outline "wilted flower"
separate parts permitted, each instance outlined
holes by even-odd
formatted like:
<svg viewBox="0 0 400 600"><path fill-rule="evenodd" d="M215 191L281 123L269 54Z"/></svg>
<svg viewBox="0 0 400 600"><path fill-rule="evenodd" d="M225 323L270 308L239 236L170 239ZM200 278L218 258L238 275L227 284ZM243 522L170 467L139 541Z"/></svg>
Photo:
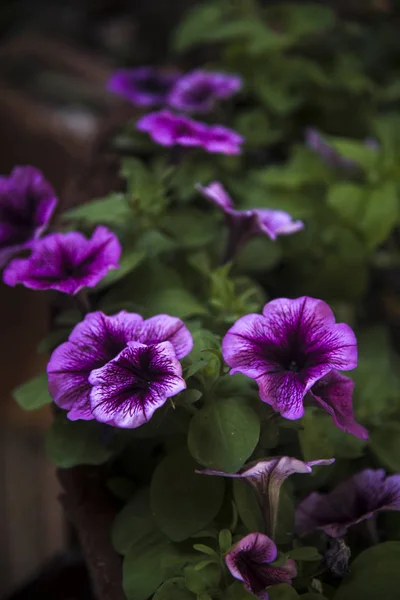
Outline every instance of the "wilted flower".
<svg viewBox="0 0 400 600"><path fill-rule="evenodd" d="M117 237L105 227L98 226L89 240L79 232L55 233L35 242L32 246L32 254L27 258L19 258L12 260L4 272L3 277L5 283L11 286L22 284L29 288L41 290L51 289L74 295L85 287L93 287L112 269L119 268L118 262L121 252L121 247Z"/></svg>
<svg viewBox="0 0 400 600"><path fill-rule="evenodd" d="M275 543L268 537L260 533L250 533L233 546L233 547L226 555L225 560L228 568L233 577L243 582L246 589L264 600L268 600L269 596L266 588L282 583L291 584L293 578L297 577L297 572L296 563L291 559L281 566L276 566L269 564L277 559L278 552Z"/></svg>
<svg viewBox="0 0 400 600"><path fill-rule="evenodd" d="M267 235L270 239L275 240L278 235L287 235L299 231L305 226L301 221L293 221L291 216L282 210L264 209L237 210L234 206L233 202L229 195L219 182L213 182L205 187L198 184L196 187L205 197L219 207L224 214L229 231L229 237L225 260L229 260L243 245L253 237L263 235Z"/></svg>
<svg viewBox="0 0 400 600"><path fill-rule="evenodd" d="M332 371L324 377L316 382L310 390L310 397L315 405L321 408L331 416L335 425L341 429L361 439L367 440L369 436L367 430L355 421L352 405L352 395L354 388L354 384L353 380L335 371Z"/></svg>
<svg viewBox="0 0 400 600"><path fill-rule="evenodd" d="M265 527L272 537L274 537L277 520L279 501L280 489L286 478L295 473L312 473L312 466L329 465L333 463L335 459L324 459L306 462L290 457L284 456L282 457L271 457L254 461L247 464L236 473L227 473L212 469L207 469L197 472L201 474L222 476L232 478L238 478L242 479L252 487L264 518Z"/></svg>
<svg viewBox="0 0 400 600"><path fill-rule="evenodd" d="M165 72L152 67L143 66L143 67L128 69L121 69L114 72L107 83L108 90L121 96L137 106L149 107L165 103L170 92L179 75L175 72Z"/></svg>
<svg viewBox="0 0 400 600"><path fill-rule="evenodd" d="M136 125L138 130L147 132L154 141L164 146L171 146L178 145L192 147L201 147L209 152L218 152L226 154L238 154L240 151L240 145L243 141L243 138L233 131L221 126L209 126L204 123L199 122L182 115L177 115L167 110L163 110L148 114L139 119Z"/></svg>
<svg viewBox="0 0 400 600"><path fill-rule="evenodd" d="M231 368L230 374L240 372L255 380L258 385L261 400L269 404L284 417L292 420L301 418L304 413L303 398L316 382L320 380L333 370L351 370L357 366L357 343L353 330L345 323L336 324L333 312L324 301L305 296L295 299L282 298L271 301L264 306L263 314L249 314L239 319L226 334L222 343L223 358ZM328 400L324 397L325 405ZM321 407L323 403L319 397Z"/></svg>
<svg viewBox="0 0 400 600"><path fill-rule="evenodd" d="M324 563L333 575L337 577L342 577L349 572L349 562L351 555L351 550L341 538L330 538L328 548L324 554Z"/></svg>
<svg viewBox="0 0 400 600"><path fill-rule="evenodd" d="M366 469L342 482L330 492L326 494L315 492L306 497L296 509L296 529L299 534L305 534L319 528L332 537L341 537L346 533L348 528L364 520L372 517L379 512L389 510L400 510L400 474L387 476L383 470Z"/></svg>
<svg viewBox="0 0 400 600"><path fill-rule="evenodd" d="M90 390L89 375L94 369L99 369L122 352L129 342L138 342L149 345L169 341L173 346L178 359L187 355L193 347L192 335L180 319L166 315L159 315L146 320L137 314L122 311L112 316L108 316L100 312L89 313L82 322L76 325L67 341L54 350L47 366L50 393L56 404L68 411L68 417L72 420L82 419L89 420L94 418L90 406Z"/></svg>
<svg viewBox="0 0 400 600"><path fill-rule="evenodd" d="M148 345L135 342L129 342L126 348L115 358L108 362L102 367L91 372L89 376L89 383L93 386L90 392L90 402L92 414L97 421L123 428L135 428L149 421L156 409L162 406L168 398L177 394L187 387L182 375L182 367L175 353L174 346L169 342Z"/></svg>
<svg viewBox="0 0 400 600"><path fill-rule="evenodd" d="M226 73L216 72L210 72L202 70L195 70L179 78L172 89L168 99L169 106L179 110L191 112L208 112L213 109L218 99L224 99L229 97L240 89L242 85L242 81L239 76Z"/></svg>
<svg viewBox="0 0 400 600"><path fill-rule="evenodd" d="M30 166L14 167L9 177L0 177L0 268L4 266L15 253L28 246L44 232L54 212L57 203L57 199L53 190L40 171Z"/></svg>

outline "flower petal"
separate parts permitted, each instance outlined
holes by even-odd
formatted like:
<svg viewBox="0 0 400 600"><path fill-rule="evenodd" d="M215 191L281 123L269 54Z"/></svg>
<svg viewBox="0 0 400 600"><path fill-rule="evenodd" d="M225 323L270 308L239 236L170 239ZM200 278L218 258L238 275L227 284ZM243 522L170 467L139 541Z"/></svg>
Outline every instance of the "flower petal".
<svg viewBox="0 0 400 600"><path fill-rule="evenodd" d="M367 440L369 436L367 430L355 421L352 404L352 397L354 386L354 382L349 378L335 371L331 371L330 373L315 383L310 391L310 395L316 405L320 407L331 416L336 426L345 431L363 440Z"/></svg>
<svg viewBox="0 0 400 600"><path fill-rule="evenodd" d="M257 218L257 227L255 233L266 233L272 240L276 239L278 235L288 235L296 232L304 228L304 223L301 221L293 221L292 217L288 213L279 210L259 209L254 209L253 211Z"/></svg>
<svg viewBox="0 0 400 600"><path fill-rule="evenodd" d="M304 414L305 410L303 404L303 399L307 391L307 386L301 379L297 373L284 372L284 373L266 374L259 376L256 380L259 387L259 391L261 400L269 404L285 418L292 420L300 419Z"/></svg>
<svg viewBox="0 0 400 600"><path fill-rule="evenodd" d="M235 208L232 200L220 182L215 181L206 186L202 186L199 184L196 185L196 189L205 197L216 205L224 211L228 211Z"/></svg>
<svg viewBox="0 0 400 600"><path fill-rule="evenodd" d="M154 344L167 341L173 345L177 358L180 359L189 354L193 347L193 339L191 333L182 321L178 318L169 316L165 314L161 314L148 319L142 322L140 330L137 335L136 340L144 344Z"/></svg>

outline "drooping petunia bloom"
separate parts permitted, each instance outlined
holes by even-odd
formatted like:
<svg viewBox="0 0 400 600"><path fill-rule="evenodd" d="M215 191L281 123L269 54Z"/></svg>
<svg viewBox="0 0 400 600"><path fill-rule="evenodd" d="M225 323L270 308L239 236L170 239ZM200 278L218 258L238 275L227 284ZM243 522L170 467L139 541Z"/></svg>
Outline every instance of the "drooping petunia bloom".
<svg viewBox="0 0 400 600"><path fill-rule="evenodd" d="M368 431L361 425L355 421L352 403L352 396L354 388L354 384L353 380L335 371L332 371L324 377L316 382L311 389L309 395L315 405L321 408L331 416L335 425L341 429L363 440L367 440L369 436Z"/></svg>
<svg viewBox="0 0 400 600"><path fill-rule="evenodd" d="M292 457L282 456L284 457L271 457L254 461L247 464L236 473L227 473L212 469L207 469L197 472L200 474L222 476L232 478L240 478L250 485L253 489L263 517L266 531L274 538L277 521L279 502L280 489L286 478L293 474L312 473L312 467L322 465L329 465L333 463L335 459L323 459L306 462L300 460Z"/></svg>
<svg viewBox="0 0 400 600"><path fill-rule="evenodd" d="M0 268L4 266L13 255L24 248L29 247L31 243L42 235L52 217L57 203L55 193L40 171L31 166L14 167L9 177L0 177Z"/></svg>
<svg viewBox="0 0 400 600"><path fill-rule="evenodd" d="M147 107L165 104L169 94L173 86L179 77L179 73L162 71L152 67L143 66L143 67L128 69L121 69L114 72L108 81L107 86L108 90L123 97L132 103L137 106Z"/></svg>
<svg viewBox="0 0 400 600"><path fill-rule="evenodd" d="M148 345L137 342L129 342L126 348L115 358L100 368L92 371L89 376L89 383L93 386L90 392L90 402L92 414L97 421L122 428L135 428L149 421L156 409L161 407L169 397L174 396L186 388L186 383L182 376L182 367L176 356L173 345L169 342Z"/></svg>
<svg viewBox="0 0 400 600"><path fill-rule="evenodd" d="M89 240L80 232L57 233L49 235L33 244L31 254L28 258L14 259L5 270L3 277L5 283L11 286L22 284L29 288L40 290L51 289L73 295L77 293L84 287L93 287L112 269L119 268L118 262L121 252L121 247L117 237L105 227L98 226Z"/></svg>
<svg viewBox="0 0 400 600"><path fill-rule="evenodd" d="M276 566L269 564L276 560L278 553L275 543L267 536L260 533L250 533L235 544L225 557L226 564L233 577L243 582L246 589L263 600L268 600L269 597L267 589L268 587L282 583L292 584L292 579L297 576L297 569L295 561L290 559L284 564L280 566Z"/></svg>
<svg viewBox="0 0 400 600"><path fill-rule="evenodd" d="M225 217L229 232L229 236L225 258L225 260L230 260L243 245L253 237L263 235L267 235L270 239L274 240L280 235L286 235L294 233L302 229L305 225L300 221L293 221L291 216L282 210L264 209L237 210L234 206L233 202L229 195L219 182L213 182L206 186L201 186L199 183L196 187L201 194L221 209Z"/></svg>
<svg viewBox="0 0 400 600"><path fill-rule="evenodd" d="M249 314L239 319L226 334L222 343L223 360L231 367L231 374L239 372L255 380L258 385L261 400L269 404L284 417L292 420L301 418L304 413L304 397L314 384L333 370L351 370L357 366L357 342L353 331L347 324L341 323L336 324L333 312L324 301L305 296L295 299L282 298L271 301L264 306L263 314Z"/></svg>
<svg viewBox="0 0 400 600"><path fill-rule="evenodd" d="M193 340L189 331L180 319L163 314L144 320L140 315L122 311L112 316L108 316L100 312L89 313L84 320L76 325L67 341L54 350L47 366L49 389L51 395L57 405L68 411L68 418L72 420L82 419L89 420L94 418L90 406L90 390L89 375L93 370L101 368L109 361L113 359L131 342L135 341L148 345L168 341L173 345L177 359L184 358L193 348Z"/></svg>
<svg viewBox="0 0 400 600"><path fill-rule="evenodd" d="M173 146L177 145L189 147L200 147L209 152L217 152L225 154L238 154L240 151L240 145L243 141L243 138L233 131L221 126L210 126L182 115L177 115L167 110L163 110L145 115L138 120L136 124L137 129L148 133L154 142L164 146Z"/></svg>
<svg viewBox="0 0 400 600"><path fill-rule="evenodd" d="M172 89L168 99L168 104L175 109L190 112L200 112L205 113L211 111L219 99L225 99L239 91L242 85L242 81L240 77L232 74L217 72L211 72L203 70L195 70L184 75L178 79Z"/></svg>
<svg viewBox="0 0 400 600"><path fill-rule="evenodd" d="M390 510L400 510L400 474L387 476L383 470L366 469L342 482L330 492L325 494L314 492L304 499L296 509L296 529L299 534L305 534L319 528L332 537L341 537L346 533L348 528L364 520L372 517L378 512Z"/></svg>

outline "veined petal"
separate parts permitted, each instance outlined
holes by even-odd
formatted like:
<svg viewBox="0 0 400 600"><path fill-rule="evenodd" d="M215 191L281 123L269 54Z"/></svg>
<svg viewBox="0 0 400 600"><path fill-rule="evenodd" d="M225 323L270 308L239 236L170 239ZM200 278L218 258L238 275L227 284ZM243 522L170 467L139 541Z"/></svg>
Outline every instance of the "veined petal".
<svg viewBox="0 0 400 600"><path fill-rule="evenodd" d="M150 318L142 322L141 328L136 337L137 341L148 345L168 341L173 345L177 358L180 359L189 354L193 347L193 339L190 332L183 322L179 318L168 316L170 315L162 314Z"/></svg>

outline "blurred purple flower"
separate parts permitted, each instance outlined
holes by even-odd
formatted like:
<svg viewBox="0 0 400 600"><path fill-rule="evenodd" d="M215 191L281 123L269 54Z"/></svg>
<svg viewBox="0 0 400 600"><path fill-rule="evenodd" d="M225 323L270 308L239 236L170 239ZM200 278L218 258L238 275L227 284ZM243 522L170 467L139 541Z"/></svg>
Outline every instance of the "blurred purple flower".
<svg viewBox="0 0 400 600"><path fill-rule="evenodd" d="M306 497L298 506L296 512L296 531L300 534L305 534L317 529L321 529L328 535L332 537L341 537L346 533L348 528L366 519L373 517L376 513L389 510L400 510L400 474L387 476L383 470L366 469L342 482L330 492L326 494L315 492Z"/></svg>
<svg viewBox="0 0 400 600"><path fill-rule="evenodd" d="M240 478L250 485L253 489L263 517L266 530L274 538L276 528L279 504L280 489L286 478L295 473L311 473L314 466L325 465L329 465L333 463L335 459L323 459L306 462L291 457L283 456L281 457L270 457L265 459L261 459L248 463L236 473L227 473L212 469L206 469L201 471L197 471L199 474L221 476L231 478Z"/></svg>
<svg viewBox="0 0 400 600"><path fill-rule="evenodd" d="M21 250L30 246L33 241L41 236L49 223L56 207L57 199L53 190L40 171L31 166L21 166L13 169L9 177L0 177L0 268L4 266L12 256Z"/></svg>
<svg viewBox="0 0 400 600"><path fill-rule="evenodd" d="M230 373L243 373L257 382L261 400L269 404L284 417L292 420L301 418L304 413L303 398L315 383L333 370L351 370L357 366L357 343L353 330L345 323L336 324L333 312L324 301L305 296L295 299L282 298L271 301L264 306L263 314L249 314L239 319L226 334L222 343L222 351L225 362L231 367Z"/></svg>
<svg viewBox="0 0 400 600"><path fill-rule="evenodd" d="M108 90L121 96L137 106L149 107L164 104L174 84L180 76L175 72L170 73L151 67L144 66L130 69L121 69L114 72L108 81L107 86Z"/></svg>
<svg viewBox="0 0 400 600"><path fill-rule="evenodd" d="M269 564L276 560L278 553L275 543L268 537L260 533L250 533L235 544L225 557L226 564L233 577L243 582L246 589L263 600L268 600L269 596L266 588L282 583L292 584L292 579L297 576L297 572L296 563L291 559L281 566L276 566Z"/></svg>
<svg viewBox="0 0 400 600"><path fill-rule="evenodd" d="M88 379L91 372L102 367L122 352L129 342L138 342L149 345L167 341L171 343L179 360L190 352L193 346L193 338L181 319L161 314L145 320L138 314L122 311L112 316L108 316L100 312L89 313L82 322L77 324L70 335L68 341L56 348L50 358L47 368L50 394L57 405L68 411L68 417L72 420L82 419L87 420L94 418L90 406L90 396L91 386Z"/></svg>
<svg viewBox="0 0 400 600"><path fill-rule="evenodd" d="M178 145L192 147L201 147L209 152L217 152L227 154L236 154L240 153L240 145L244 139L235 132L221 126L209 126L204 123L199 122L182 115L177 115L167 110L163 110L145 115L139 119L136 125L137 129L148 133L153 140L157 143L164 146L171 146Z"/></svg>
<svg viewBox="0 0 400 600"><path fill-rule="evenodd" d="M226 99L238 91L242 86L242 81L239 76L226 73L216 72L210 72L202 70L195 70L184 75L178 79L172 89L168 99L168 104L175 109L190 112L206 113L212 110L219 99Z"/></svg>
<svg viewBox="0 0 400 600"><path fill-rule="evenodd" d="M12 260L4 272L3 277L5 283L11 286L22 284L26 287L39 290L51 289L73 295L77 293L84 287L93 287L112 269L119 268L118 262L121 252L121 247L117 237L105 227L98 226L89 240L82 234L78 232L58 233L52 234L32 244L32 254L27 258L19 258Z"/></svg>
<svg viewBox="0 0 400 600"><path fill-rule="evenodd" d="M367 430L355 421L352 404L352 396L354 388L354 384L353 380L335 371L332 371L324 377L316 382L310 390L310 397L315 405L321 408L331 416L333 421L336 426L352 435L364 440L368 439L369 435Z"/></svg>
<svg viewBox="0 0 400 600"><path fill-rule="evenodd" d="M342 156L323 136L316 128L310 127L305 130L305 137L306 145L312 150L319 155L326 164L332 167L354 170L358 168L358 165L357 161ZM366 138L364 141L365 146L373 150L378 150L380 146L378 141L373 138Z"/></svg>
<svg viewBox="0 0 400 600"><path fill-rule="evenodd" d="M90 402L92 414L97 421L122 428L136 428L149 421L156 409L162 406L168 398L177 394L186 388L186 383L182 376L182 367L175 353L174 346L169 342L148 345L135 342L129 342L126 348L115 358L106 363L103 367L92 371L89 376L89 383L93 386L90 392Z"/></svg>
<svg viewBox="0 0 400 600"><path fill-rule="evenodd" d="M262 209L240 210L235 209L233 202L221 183L217 182L213 182L206 186L201 186L199 183L196 188L201 194L221 209L224 214L229 231L229 235L227 247L225 255L225 261L232 259L240 248L253 237L263 235L267 235L270 239L275 240L278 235L288 235L296 232L302 229L305 225L300 221L293 221L291 216L284 211L271 209Z"/></svg>

